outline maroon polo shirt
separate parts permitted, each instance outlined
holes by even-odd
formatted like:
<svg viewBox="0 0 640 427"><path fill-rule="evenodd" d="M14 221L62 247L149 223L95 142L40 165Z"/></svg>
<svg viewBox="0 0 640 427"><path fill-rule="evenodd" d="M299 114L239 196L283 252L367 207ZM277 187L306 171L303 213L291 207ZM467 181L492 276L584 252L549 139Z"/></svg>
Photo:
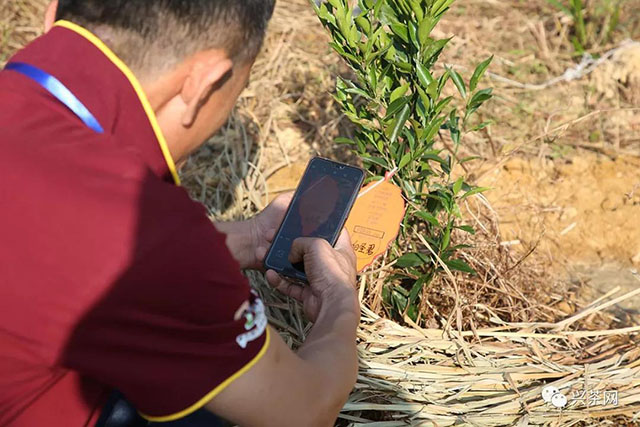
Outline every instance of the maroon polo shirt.
<svg viewBox="0 0 640 427"><path fill-rule="evenodd" d="M101 135L86 127L72 112L31 79L10 69L0 72L0 296L0 425L33 426L79 426L94 423L108 392L118 389L149 419L164 421L179 418L199 409L262 357L269 343L262 303L254 296L225 244L225 236L215 230L203 206L193 201L172 179L173 164L154 116L135 78L107 47L82 28L63 22L16 54L9 62L23 62L39 68L59 79L97 119L106 132Z"/></svg>

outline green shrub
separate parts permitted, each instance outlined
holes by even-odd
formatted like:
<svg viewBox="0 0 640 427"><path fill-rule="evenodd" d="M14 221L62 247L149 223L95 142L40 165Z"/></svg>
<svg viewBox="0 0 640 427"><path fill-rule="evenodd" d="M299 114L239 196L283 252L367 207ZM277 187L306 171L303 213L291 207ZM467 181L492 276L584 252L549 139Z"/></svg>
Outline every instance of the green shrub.
<svg viewBox="0 0 640 427"><path fill-rule="evenodd" d="M462 163L472 159L457 159L462 134L484 127L487 122L471 127L470 119L479 107L492 97L492 88L479 89L478 85L492 58L479 64L468 82L459 73L449 67L438 75L434 67L450 39L436 39L430 36L433 29L454 0L362 0L353 8L348 0L329 0L325 2L312 1L316 11L332 39L331 45L347 62L355 76L353 80L338 79L335 97L345 115L356 125L353 139L339 138L336 142L349 144L362 160L370 175L369 180L380 179L386 171L399 168L392 180L402 188L408 203L399 244L394 252L395 269L383 291L383 299L388 309L396 318L406 314L414 320L418 319L423 291L436 275L456 271L473 273L473 269L455 255L461 247L452 244L451 235L455 228L474 233L470 226L460 224L459 201L485 189L469 186L464 177L452 177L452 171L456 163ZM449 81L453 82L460 96L460 102L453 102L453 97L444 95L443 90ZM451 150L445 150L435 143L447 131L451 140Z"/></svg>

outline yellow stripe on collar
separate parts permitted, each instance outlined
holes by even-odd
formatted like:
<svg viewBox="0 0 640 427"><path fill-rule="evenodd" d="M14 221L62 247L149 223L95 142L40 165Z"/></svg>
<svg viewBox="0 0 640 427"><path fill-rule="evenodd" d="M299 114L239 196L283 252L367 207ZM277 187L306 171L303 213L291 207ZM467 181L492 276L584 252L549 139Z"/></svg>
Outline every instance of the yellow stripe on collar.
<svg viewBox="0 0 640 427"><path fill-rule="evenodd" d="M125 76L129 81L137 95L148 118L156 137L170 172L176 185L180 185L180 180L175 163L172 157L165 138L159 125L156 116L140 83L128 66L108 47L96 36L85 28L71 22L64 20L59 20L53 25L66 28L78 34L86 39L98 48Z"/></svg>

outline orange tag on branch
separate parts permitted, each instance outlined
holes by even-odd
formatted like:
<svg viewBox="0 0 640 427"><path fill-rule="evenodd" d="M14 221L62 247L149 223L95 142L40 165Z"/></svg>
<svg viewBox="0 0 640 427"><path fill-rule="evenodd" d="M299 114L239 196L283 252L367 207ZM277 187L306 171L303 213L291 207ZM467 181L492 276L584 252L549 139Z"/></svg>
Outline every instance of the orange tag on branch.
<svg viewBox="0 0 640 427"><path fill-rule="evenodd" d="M385 252L397 236L405 211L405 206L401 189L386 180L371 183L362 189L352 209L345 226L350 236L357 258L357 269L360 273L379 256Z"/></svg>

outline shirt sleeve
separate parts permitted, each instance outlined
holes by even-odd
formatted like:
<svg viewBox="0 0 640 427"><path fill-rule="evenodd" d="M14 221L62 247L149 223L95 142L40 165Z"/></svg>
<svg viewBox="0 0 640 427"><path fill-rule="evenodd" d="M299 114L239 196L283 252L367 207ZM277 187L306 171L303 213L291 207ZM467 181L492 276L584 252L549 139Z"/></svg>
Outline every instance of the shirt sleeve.
<svg viewBox="0 0 640 427"><path fill-rule="evenodd" d="M204 207L190 200L185 191L151 179L144 187L139 196L137 231L131 240L130 256L126 266L76 324L62 355L63 364L122 392L147 419L154 421L169 421L181 418L202 407L259 360L269 345L267 323L263 304L251 290L225 243L225 236L217 231L207 216Z"/></svg>

